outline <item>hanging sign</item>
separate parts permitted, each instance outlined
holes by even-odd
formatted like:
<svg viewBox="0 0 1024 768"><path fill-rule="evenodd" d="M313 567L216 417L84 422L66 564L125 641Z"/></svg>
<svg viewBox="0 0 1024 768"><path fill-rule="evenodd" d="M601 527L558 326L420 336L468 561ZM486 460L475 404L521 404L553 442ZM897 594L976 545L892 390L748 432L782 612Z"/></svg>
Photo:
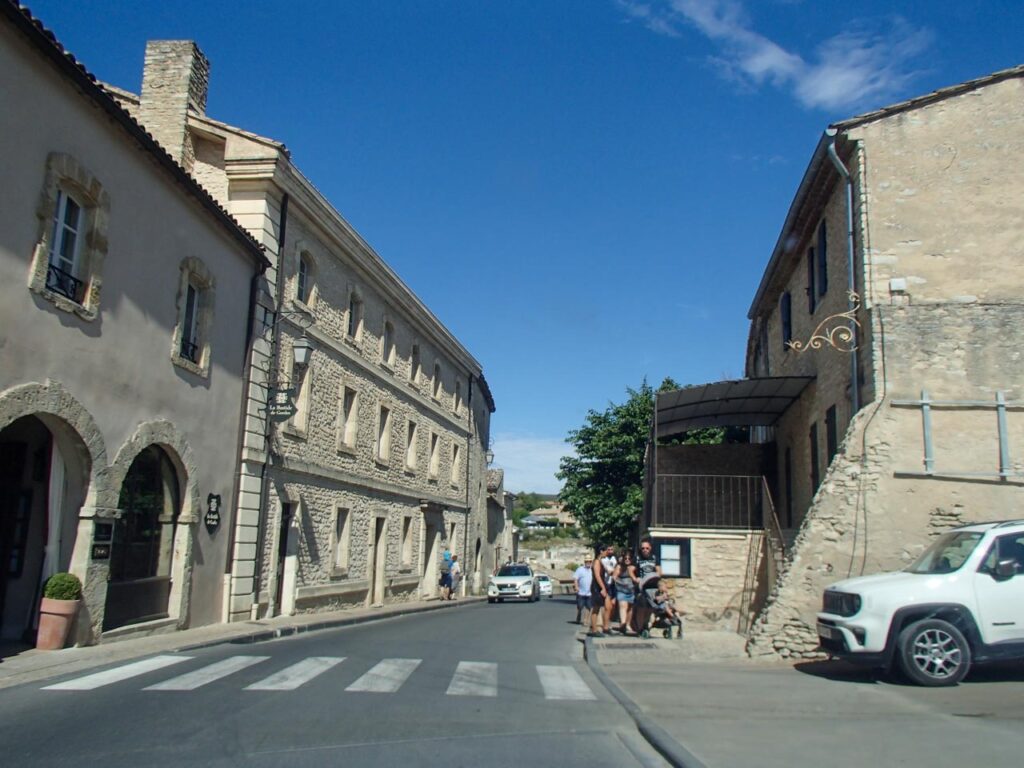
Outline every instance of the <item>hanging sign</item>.
<svg viewBox="0 0 1024 768"><path fill-rule="evenodd" d="M221 499L221 495L210 493L207 498L207 502L208 508L204 516L204 521L209 534L213 535L220 526L221 518L220 513Z"/></svg>

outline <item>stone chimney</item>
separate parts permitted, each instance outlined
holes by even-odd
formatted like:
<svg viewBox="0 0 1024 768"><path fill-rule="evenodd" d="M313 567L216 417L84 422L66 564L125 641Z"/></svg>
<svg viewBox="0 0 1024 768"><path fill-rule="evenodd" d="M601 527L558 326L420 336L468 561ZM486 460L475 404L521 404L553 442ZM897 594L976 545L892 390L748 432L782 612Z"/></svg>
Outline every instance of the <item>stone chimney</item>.
<svg viewBox="0 0 1024 768"><path fill-rule="evenodd" d="M195 155L192 140L187 129L187 114L189 110L201 115L205 113L209 75L209 62L193 41L158 40L147 43L145 56L142 89L140 94L139 121L161 146L187 170L191 172Z"/></svg>

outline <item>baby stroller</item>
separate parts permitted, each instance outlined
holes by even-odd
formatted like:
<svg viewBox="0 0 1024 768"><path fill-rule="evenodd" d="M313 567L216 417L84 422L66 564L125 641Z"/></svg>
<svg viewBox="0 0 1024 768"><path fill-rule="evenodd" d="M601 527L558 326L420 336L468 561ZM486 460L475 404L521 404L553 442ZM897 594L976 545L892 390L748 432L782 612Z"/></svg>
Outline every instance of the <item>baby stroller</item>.
<svg viewBox="0 0 1024 768"><path fill-rule="evenodd" d="M674 606L673 602L661 585L661 578L655 573L644 577L639 584L639 594L652 612L654 618L650 629L661 629L664 638L671 638L673 627L677 628L676 639L682 638L683 632L683 620ZM649 637L649 630L645 629L641 634L645 637Z"/></svg>

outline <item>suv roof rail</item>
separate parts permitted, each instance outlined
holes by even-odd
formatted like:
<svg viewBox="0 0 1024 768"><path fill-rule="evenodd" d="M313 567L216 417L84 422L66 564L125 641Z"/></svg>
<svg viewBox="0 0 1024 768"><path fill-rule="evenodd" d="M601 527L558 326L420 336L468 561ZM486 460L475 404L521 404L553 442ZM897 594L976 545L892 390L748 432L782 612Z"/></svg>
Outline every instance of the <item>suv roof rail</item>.
<svg viewBox="0 0 1024 768"><path fill-rule="evenodd" d="M998 528L1021 524L1024 524L1024 519L1017 519L1013 520L1009 520L1001 521L994 527Z"/></svg>

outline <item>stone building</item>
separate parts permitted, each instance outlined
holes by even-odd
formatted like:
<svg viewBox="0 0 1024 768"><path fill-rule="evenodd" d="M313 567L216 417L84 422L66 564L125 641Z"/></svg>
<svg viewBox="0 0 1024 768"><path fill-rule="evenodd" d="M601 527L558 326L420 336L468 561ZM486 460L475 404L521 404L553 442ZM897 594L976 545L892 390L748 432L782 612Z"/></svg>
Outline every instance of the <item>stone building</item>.
<svg viewBox="0 0 1024 768"><path fill-rule="evenodd" d="M0 3L0 68L3 78L0 214L0 580L0 642L32 642L42 584L54 572L70 570L84 582L84 600L77 624L77 642L219 622L223 613L241 431L250 290L268 264L259 245L81 67L27 11L5 0Z"/></svg>
<svg viewBox="0 0 1024 768"><path fill-rule="evenodd" d="M478 582L474 573L491 567L492 550L488 548L486 454L494 402L478 362L298 169L283 144L212 119L204 113L209 64L192 42L155 40L147 45L141 94L107 88L264 247L273 264L259 290L260 322L252 359L252 384L248 393L231 577L230 619L377 604L436 595L441 553L446 547L461 558L469 587ZM312 347L308 363L297 363L296 347Z"/></svg>
<svg viewBox="0 0 1024 768"><path fill-rule="evenodd" d="M845 577L907 566L939 531L962 522L1017 517L1024 470L1024 408L1021 318L1024 308L1024 220L1019 202L1024 185L1019 157L1024 146L1024 67L1016 67L834 124L823 134L800 184L751 306L745 380L683 390L658 397L664 437L701 425L749 425L755 446L713 446L692 461L677 454L674 465L652 470L648 515L677 516L667 534L689 539L692 579L682 587L697 590L707 570L719 580L717 588L703 595L701 609L713 615L731 610L741 629L755 612L749 647L751 654L814 655L817 642L814 624L824 586ZM763 476L762 490L712 492L702 510L715 510L708 524L689 529L697 536L714 536L716 543L685 536L697 507L666 508L668 475ZM738 526L721 528L722 498L749 502L754 517ZM665 495L657 502L653 488L660 483ZM735 464L739 447L748 454Z"/></svg>

